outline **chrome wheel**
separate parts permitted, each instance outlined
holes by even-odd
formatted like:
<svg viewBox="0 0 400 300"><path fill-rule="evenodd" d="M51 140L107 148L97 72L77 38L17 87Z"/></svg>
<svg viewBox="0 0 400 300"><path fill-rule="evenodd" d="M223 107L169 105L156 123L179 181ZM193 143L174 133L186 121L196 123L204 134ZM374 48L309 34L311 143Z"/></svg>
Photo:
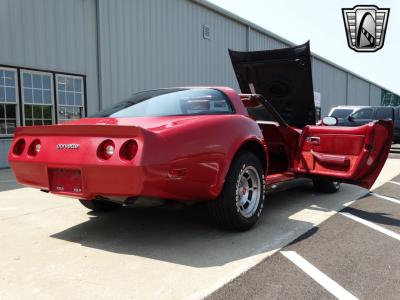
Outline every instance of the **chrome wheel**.
<svg viewBox="0 0 400 300"><path fill-rule="evenodd" d="M260 201L261 191L261 182L260 177L256 169L252 166L246 166L240 173L238 179L236 198L236 204L238 211L243 217L248 218L252 217L257 210Z"/></svg>
<svg viewBox="0 0 400 300"><path fill-rule="evenodd" d="M247 230L256 224L263 210L263 206L265 190L264 172L262 164L257 156L251 152L243 151L236 154L227 173L222 191L215 201L209 201L208 204L210 215L215 223L221 227L229 230L242 231Z"/></svg>

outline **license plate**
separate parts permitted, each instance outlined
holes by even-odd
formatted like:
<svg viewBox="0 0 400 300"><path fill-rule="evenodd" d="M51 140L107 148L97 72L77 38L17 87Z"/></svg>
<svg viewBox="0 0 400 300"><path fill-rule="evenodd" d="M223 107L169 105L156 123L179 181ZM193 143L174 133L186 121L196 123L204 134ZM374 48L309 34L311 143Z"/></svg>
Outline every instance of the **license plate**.
<svg viewBox="0 0 400 300"><path fill-rule="evenodd" d="M69 193L80 194L83 192L82 187L82 178L80 170L70 169L49 169L50 189L52 192L59 193Z"/></svg>

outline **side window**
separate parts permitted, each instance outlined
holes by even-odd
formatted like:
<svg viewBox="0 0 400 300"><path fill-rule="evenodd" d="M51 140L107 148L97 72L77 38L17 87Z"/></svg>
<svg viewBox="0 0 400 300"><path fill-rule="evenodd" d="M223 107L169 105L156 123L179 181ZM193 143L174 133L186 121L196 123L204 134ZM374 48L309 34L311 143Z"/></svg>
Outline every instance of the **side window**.
<svg viewBox="0 0 400 300"><path fill-rule="evenodd" d="M381 120L389 119L393 119L393 108L389 107L382 107L377 109L377 114L376 119Z"/></svg>
<svg viewBox="0 0 400 300"><path fill-rule="evenodd" d="M64 75L57 74L56 77L57 101L58 109L58 119L59 123L75 119L81 119L84 115L84 104L83 77L78 76Z"/></svg>
<svg viewBox="0 0 400 300"><path fill-rule="evenodd" d="M53 83L52 85L53 78L51 73L26 70L21 70L22 92L22 99L24 122L24 126L41 125L50 125L54 123L54 112L53 89Z"/></svg>
<svg viewBox="0 0 400 300"><path fill-rule="evenodd" d="M17 73L15 69L5 68L0 68L0 137L12 136L12 135L17 124L18 117L17 90Z"/></svg>
<svg viewBox="0 0 400 300"><path fill-rule="evenodd" d="M343 119L349 116L353 111L352 109L335 109L331 112L330 116L334 116L334 117Z"/></svg>
<svg viewBox="0 0 400 300"><path fill-rule="evenodd" d="M354 119L373 119L373 109L368 108L366 109L361 109L357 111L351 115Z"/></svg>

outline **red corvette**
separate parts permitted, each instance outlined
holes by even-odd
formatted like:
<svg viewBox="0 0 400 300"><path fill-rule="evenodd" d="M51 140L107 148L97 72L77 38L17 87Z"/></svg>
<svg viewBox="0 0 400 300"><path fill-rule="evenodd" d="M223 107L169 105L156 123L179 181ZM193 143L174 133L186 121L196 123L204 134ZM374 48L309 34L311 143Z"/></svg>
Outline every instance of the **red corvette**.
<svg viewBox="0 0 400 300"><path fill-rule="evenodd" d="M299 46L278 50L254 52L229 52L241 89L247 94L239 94L228 87L204 87L163 89L140 92L126 100L87 118L59 125L17 128L9 154L9 161L18 182L44 191L76 198L85 206L94 210L105 211L121 207L125 203L131 203L139 196L162 198L184 202L207 201L212 215L217 223L226 228L245 231L256 223L263 208L265 191L269 187L274 187L300 177L308 177L314 180L315 187L320 191L333 192L339 190L339 182L346 182L370 188L384 165L391 145L392 123L388 121L379 121L358 127L315 126L315 121L309 44Z"/></svg>

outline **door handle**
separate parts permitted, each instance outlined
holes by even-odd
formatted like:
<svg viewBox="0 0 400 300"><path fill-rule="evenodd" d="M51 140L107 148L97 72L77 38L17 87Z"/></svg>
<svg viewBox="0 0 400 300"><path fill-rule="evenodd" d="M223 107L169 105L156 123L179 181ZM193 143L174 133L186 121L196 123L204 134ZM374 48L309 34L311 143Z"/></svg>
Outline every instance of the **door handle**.
<svg viewBox="0 0 400 300"><path fill-rule="evenodd" d="M306 142L312 145L314 145L319 146L320 144L320 137L310 136L312 137L308 137L306 138Z"/></svg>

